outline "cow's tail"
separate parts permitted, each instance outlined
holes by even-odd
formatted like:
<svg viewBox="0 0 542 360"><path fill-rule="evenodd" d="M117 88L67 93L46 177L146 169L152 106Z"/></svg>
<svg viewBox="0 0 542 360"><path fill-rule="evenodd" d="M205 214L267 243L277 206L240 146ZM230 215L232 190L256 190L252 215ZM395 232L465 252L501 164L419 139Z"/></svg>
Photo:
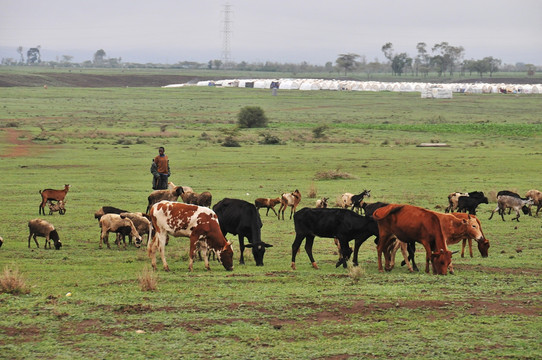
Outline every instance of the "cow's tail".
<svg viewBox="0 0 542 360"><path fill-rule="evenodd" d="M378 221L392 214L399 212L403 207L402 205L398 205L394 206L393 205L389 205L378 209L373 212L373 219Z"/></svg>

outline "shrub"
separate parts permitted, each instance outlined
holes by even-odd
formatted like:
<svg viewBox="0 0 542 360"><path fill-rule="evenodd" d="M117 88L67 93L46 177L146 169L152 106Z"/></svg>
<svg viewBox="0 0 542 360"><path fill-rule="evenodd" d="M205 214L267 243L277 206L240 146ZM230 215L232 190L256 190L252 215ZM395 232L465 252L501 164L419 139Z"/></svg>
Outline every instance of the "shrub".
<svg viewBox="0 0 542 360"><path fill-rule="evenodd" d="M354 284L359 282L359 281L365 274L365 269L361 266L353 266L353 265L352 261L348 261L347 265L348 271L348 275Z"/></svg>
<svg viewBox="0 0 542 360"><path fill-rule="evenodd" d="M274 145L281 144L281 139L276 136L269 133L262 133L259 135L263 137L263 138L260 142L260 144L269 145Z"/></svg>
<svg viewBox="0 0 542 360"><path fill-rule="evenodd" d="M329 127L326 125L320 125L312 130L314 138L323 138L327 135L325 135L325 131L328 130Z"/></svg>
<svg viewBox="0 0 542 360"><path fill-rule="evenodd" d="M320 172L316 173L315 178L318 180L325 180L344 179L349 179L354 178L351 174L343 172L339 170L332 170L328 171Z"/></svg>
<svg viewBox="0 0 542 360"><path fill-rule="evenodd" d="M317 189L313 181L310 186L308 194L308 198L316 198L317 194Z"/></svg>
<svg viewBox="0 0 542 360"><path fill-rule="evenodd" d="M157 289L157 285L158 279L157 274L152 271L148 266L145 266L142 272L138 277L140 289L143 291L156 291Z"/></svg>
<svg viewBox="0 0 542 360"><path fill-rule="evenodd" d="M17 269L11 269L7 266L5 266L2 275L0 275L0 293L8 293L17 295L20 294L26 294L30 292L26 284L24 279Z"/></svg>
<svg viewBox="0 0 542 360"><path fill-rule="evenodd" d="M240 110L237 116L238 120L238 126L241 128L250 128L267 127L268 120L264 113L263 109L257 106L246 106Z"/></svg>
<svg viewBox="0 0 542 360"><path fill-rule="evenodd" d="M227 147L239 147L241 146L237 140L232 136L227 136L222 144L222 146Z"/></svg>

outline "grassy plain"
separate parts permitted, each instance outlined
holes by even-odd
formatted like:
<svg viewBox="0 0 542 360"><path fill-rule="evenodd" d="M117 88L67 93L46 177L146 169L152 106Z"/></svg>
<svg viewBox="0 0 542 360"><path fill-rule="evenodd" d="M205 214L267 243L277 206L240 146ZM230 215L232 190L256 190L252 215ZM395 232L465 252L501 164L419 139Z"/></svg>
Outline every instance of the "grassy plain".
<svg viewBox="0 0 542 360"><path fill-rule="evenodd" d="M300 207L313 206L315 199L306 197L310 189L333 200L343 193L372 189L372 201L407 203L442 211L451 191L483 191L490 196L505 188L523 193L532 188L541 189L542 138L541 95L456 95L450 100L422 100L418 93L318 92L281 91L274 97L269 90L186 87L173 89L149 88L1 88L0 93L0 199L0 234L5 242L0 251L0 266L19 269L31 291L24 295L0 294L0 357L14 359L42 358L135 359L151 358L312 359L381 358L403 357L418 358L541 359L541 293L542 219L523 215L518 223L488 217L496 202L480 206L479 217L491 245L489 258L454 256L456 275L436 276L409 272L400 267L383 274L377 272L375 244L369 239L360 249L361 278L334 266L337 256L331 239L316 239L314 253L321 270L313 270L303 250L297 257L298 271L290 270L290 249L294 237L293 220L280 221L262 212L262 239L274 245L265 255L265 266L257 268L247 252L247 264L227 273L218 263L208 273L199 261L191 274L187 270L187 239L172 240L165 251L172 272L158 271L158 291L141 292L137 278L150 263L144 249L98 250L99 228L92 214L103 204L144 212L150 187L150 163L161 144L170 158L173 183L192 186L197 191L212 191L214 203L227 196L252 201L257 197L271 197L298 188L303 196ZM60 251L28 248L27 221L38 216L39 188L59 188L71 183L66 215L44 216L57 227L64 245ZM247 105L262 106L270 120L268 129L237 130L235 124L237 111ZM337 170L353 175L351 179L317 180L317 174ZM449 148L416 148L416 144L433 141L448 142ZM283 145L261 145L264 133L278 137ZM238 140L242 147L230 148L220 146L228 135ZM327 126L323 138L314 138L313 128Z"/></svg>

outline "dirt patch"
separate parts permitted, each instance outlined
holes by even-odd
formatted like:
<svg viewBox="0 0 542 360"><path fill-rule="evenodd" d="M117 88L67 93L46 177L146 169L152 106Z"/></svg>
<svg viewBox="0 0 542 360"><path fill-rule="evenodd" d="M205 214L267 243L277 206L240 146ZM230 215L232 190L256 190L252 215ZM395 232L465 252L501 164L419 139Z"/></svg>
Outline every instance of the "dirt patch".
<svg viewBox="0 0 542 360"><path fill-rule="evenodd" d="M0 157L5 158L27 156L30 154L31 150L37 146L32 143L30 133L26 131L23 131L10 128L7 128L2 130L5 131L5 142L9 145L5 154L0 154Z"/></svg>

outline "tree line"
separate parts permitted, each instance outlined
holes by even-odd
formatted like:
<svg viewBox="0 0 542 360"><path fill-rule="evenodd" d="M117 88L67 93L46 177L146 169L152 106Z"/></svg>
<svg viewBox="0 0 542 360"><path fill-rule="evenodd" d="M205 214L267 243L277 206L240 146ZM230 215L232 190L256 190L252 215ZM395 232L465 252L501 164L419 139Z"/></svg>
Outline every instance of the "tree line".
<svg viewBox="0 0 542 360"><path fill-rule="evenodd" d="M6 66L23 65L61 67L134 68L204 69L273 72L306 73L330 73L344 74L345 78L349 74L365 74L369 80L373 75L390 73L395 76L409 75L419 77L427 77L431 73L435 73L440 77L448 75L452 78L457 72L463 76L476 74L482 77L487 73L491 78L497 71L516 72L526 72L528 76L533 76L538 69L534 64L517 63L513 65L509 64L502 64L502 60L489 56L478 60L472 59L464 60L465 51L462 46L454 46L446 42L437 43L429 49L427 43L421 42L416 45L416 56L412 57L405 52L396 53L390 41L382 46L381 50L386 60L382 62L376 58L372 61L367 61L366 56L353 53L339 54L335 62L329 61L322 65L310 64L306 61L299 63L262 62L250 63L245 61L225 63L218 59L213 59L205 63L190 61L180 61L174 64L164 64L123 62L121 58L108 58L106 52L102 49L97 50L94 54L92 59L79 63L72 62L74 56L64 55L54 61L42 61L40 51L41 46L30 48L26 51L26 60L23 47L19 46L16 51L19 55L19 59L9 58L2 58L0 64Z"/></svg>

